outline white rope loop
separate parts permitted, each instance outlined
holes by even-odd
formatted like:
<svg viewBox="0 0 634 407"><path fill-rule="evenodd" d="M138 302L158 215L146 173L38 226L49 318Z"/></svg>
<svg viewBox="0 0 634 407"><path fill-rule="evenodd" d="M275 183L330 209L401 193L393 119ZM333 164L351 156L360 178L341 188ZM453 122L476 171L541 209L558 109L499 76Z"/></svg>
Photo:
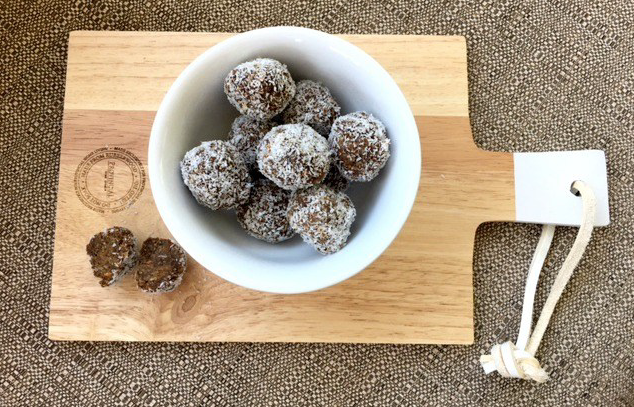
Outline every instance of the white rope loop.
<svg viewBox="0 0 634 407"><path fill-rule="evenodd" d="M509 341L492 346L491 354L481 356L480 362L486 374L496 371L502 376L536 381L540 383L548 380L548 375L534 356L538 348L556 305L565 287L582 256L590 240L594 223L596 208L596 198L591 188L582 181L574 181L571 190L582 197L583 213L579 231L570 251L559 271L531 336L528 338L532 319L533 303L538 277L551 243L554 232L554 225L544 225L537 248L532 260L527 279L520 329L516 345Z"/></svg>

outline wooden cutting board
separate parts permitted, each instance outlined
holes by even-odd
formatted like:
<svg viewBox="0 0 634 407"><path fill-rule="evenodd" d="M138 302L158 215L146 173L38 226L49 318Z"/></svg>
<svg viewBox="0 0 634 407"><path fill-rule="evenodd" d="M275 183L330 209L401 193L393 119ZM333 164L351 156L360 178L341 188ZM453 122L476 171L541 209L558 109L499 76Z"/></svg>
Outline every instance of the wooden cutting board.
<svg viewBox="0 0 634 407"><path fill-rule="evenodd" d="M356 276L334 287L302 295L275 295L248 290L225 282L192 261L182 286L171 294L149 295L136 290L133 277L124 278L118 285L102 289L90 269L84 247L94 233L116 224L131 229L142 242L147 236L169 236L155 208L145 168L148 139L155 112L168 88L182 70L203 51L233 34L201 33L75 32L70 34L49 328L49 337L54 340L155 341L257 341L468 344L473 342L472 253L476 227L487 220L515 220L513 155L480 151L472 142L468 113L467 60L465 39L461 37L350 35L341 36L371 54L389 71L406 96L416 117L423 148L423 169L418 197L409 219L397 239L377 261Z"/></svg>

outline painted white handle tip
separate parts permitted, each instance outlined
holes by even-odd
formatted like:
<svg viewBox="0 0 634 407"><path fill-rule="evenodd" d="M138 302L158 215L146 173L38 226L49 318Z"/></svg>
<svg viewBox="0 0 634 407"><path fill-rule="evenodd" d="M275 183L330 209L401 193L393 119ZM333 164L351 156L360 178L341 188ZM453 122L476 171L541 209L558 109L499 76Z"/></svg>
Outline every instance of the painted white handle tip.
<svg viewBox="0 0 634 407"><path fill-rule="evenodd" d="M596 195L596 210L594 222L594 226L607 226L610 221L606 164L605 153L600 150L583 150L579 151L524 153L514 153L515 195L516 221L521 222L573 226L579 226L582 218L582 200L571 192L571 186L574 181L581 180L590 186Z"/></svg>

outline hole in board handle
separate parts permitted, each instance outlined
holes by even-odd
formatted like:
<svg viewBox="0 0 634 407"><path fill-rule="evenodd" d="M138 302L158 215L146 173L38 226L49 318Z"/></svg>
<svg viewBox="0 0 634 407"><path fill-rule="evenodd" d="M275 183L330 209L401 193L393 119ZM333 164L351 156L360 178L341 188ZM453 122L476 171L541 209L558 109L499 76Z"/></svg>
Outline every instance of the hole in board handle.
<svg viewBox="0 0 634 407"><path fill-rule="evenodd" d="M574 187L575 182L577 182L578 181L573 181L570 186L570 191L573 195L578 196L580 196L580 192Z"/></svg>

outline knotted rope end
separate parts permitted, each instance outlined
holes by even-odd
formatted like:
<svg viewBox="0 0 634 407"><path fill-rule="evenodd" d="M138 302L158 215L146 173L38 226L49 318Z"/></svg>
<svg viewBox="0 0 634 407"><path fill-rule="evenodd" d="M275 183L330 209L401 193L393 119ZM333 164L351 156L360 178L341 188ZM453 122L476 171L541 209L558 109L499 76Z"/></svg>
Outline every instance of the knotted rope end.
<svg viewBox="0 0 634 407"><path fill-rule="evenodd" d="M496 371L503 377L508 377L519 378L527 380L532 380L539 383L542 383L548 380L548 375L534 356L526 351L518 349L511 341L500 344L494 345L490 355L481 355L480 362L486 374Z"/></svg>

